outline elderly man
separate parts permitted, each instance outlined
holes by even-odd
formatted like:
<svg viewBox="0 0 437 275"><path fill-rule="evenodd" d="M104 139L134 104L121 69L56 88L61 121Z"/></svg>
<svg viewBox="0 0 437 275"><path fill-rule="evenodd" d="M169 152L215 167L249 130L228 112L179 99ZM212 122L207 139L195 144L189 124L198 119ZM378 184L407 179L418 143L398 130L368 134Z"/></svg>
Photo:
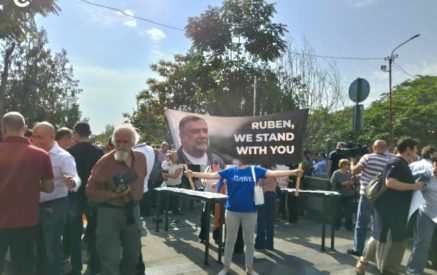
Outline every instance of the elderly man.
<svg viewBox="0 0 437 275"><path fill-rule="evenodd" d="M97 217L97 248L100 259L103 275L117 275L122 274L130 275L135 274L135 269L141 249L140 232L140 212L138 203L142 198L147 167L146 160L142 153L133 151L132 147L138 142L138 135L132 125L123 125L115 129L111 139L116 149L111 151L100 159L93 168L86 189L86 194L89 199L100 204Z"/></svg>
<svg viewBox="0 0 437 275"><path fill-rule="evenodd" d="M28 138L24 137L26 130L25 121L22 115L16 112L9 112L4 115L1 120L1 128L4 139L3 143L0 143L0 204L0 274L2 274L4 264L5 254L8 248L10 249L12 265L12 274L33 274L35 258L34 252L34 248L39 219L39 203L40 191L45 192L53 192L53 171L49 156L45 151L31 145Z"/></svg>
<svg viewBox="0 0 437 275"><path fill-rule="evenodd" d="M68 190L76 192L80 186L81 182L76 169L76 164L73 157L66 151L59 146L55 140L55 128L48 122L40 122L33 128L32 135L34 145L48 152L53 167L54 181L54 190L51 194L41 193L40 200L40 222L37 247L38 255L38 274L44 274L53 275L60 274L61 270L63 249L62 244L62 236L68 208Z"/></svg>
<svg viewBox="0 0 437 275"><path fill-rule="evenodd" d="M181 145L177 152L179 160L182 163L200 165L204 167L213 163L217 163L222 166L224 165L223 161L219 156L208 151L209 140L208 133L208 127L206 121L198 116L184 116L179 123L179 136L181 141Z"/></svg>
<svg viewBox="0 0 437 275"><path fill-rule="evenodd" d="M357 219L355 228L355 232L353 249L346 250L351 255L361 256L363 251L366 238L368 225L370 221L370 218L373 212L373 204L369 202L364 193L366 187L371 179L379 173L383 171L390 157L384 154L387 149L387 143L383 140L376 140L373 145L373 153L364 155L355 166L352 164L351 170L354 177L355 176L361 173L360 182L360 198L357 213Z"/></svg>

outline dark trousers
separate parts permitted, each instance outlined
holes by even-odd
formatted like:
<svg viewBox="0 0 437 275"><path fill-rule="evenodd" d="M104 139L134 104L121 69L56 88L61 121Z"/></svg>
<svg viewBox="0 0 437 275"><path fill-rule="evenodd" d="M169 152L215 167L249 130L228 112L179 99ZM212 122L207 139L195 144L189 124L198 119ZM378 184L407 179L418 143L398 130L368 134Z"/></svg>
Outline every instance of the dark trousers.
<svg viewBox="0 0 437 275"><path fill-rule="evenodd" d="M82 252L81 242L83 230L83 223L82 219L83 203L79 198L69 197L69 206L67 212L67 216L66 223L64 229L64 235L63 239L64 245L64 251L71 255L72 274L79 275L81 274L82 267L82 263L81 250Z"/></svg>
<svg viewBox="0 0 437 275"><path fill-rule="evenodd" d="M98 206L95 204L87 201L85 204L84 212L86 216L87 220L87 226L85 230L84 239L88 246L89 259L88 266L92 274L100 273L101 269L100 261L97 250L96 243L97 214Z"/></svg>
<svg viewBox="0 0 437 275"><path fill-rule="evenodd" d="M286 194L287 197L288 195L288 201L286 207L288 208L288 212L289 214L288 219L289 223L295 223L298 221L298 217L299 197L292 195Z"/></svg>
<svg viewBox="0 0 437 275"><path fill-rule="evenodd" d="M263 249L267 248L269 249L273 249L274 227L274 210L276 198L276 192L264 192L264 200L265 200L264 204L257 207L258 212L257 223L257 235L255 241L255 249Z"/></svg>
<svg viewBox="0 0 437 275"><path fill-rule="evenodd" d="M149 188L149 191L143 194L143 196L140 202L140 215L143 217L152 215L151 211L151 207L150 192L151 192Z"/></svg>
<svg viewBox="0 0 437 275"><path fill-rule="evenodd" d="M0 272L1 274L4 268L5 255L8 248L10 249L11 261L11 275L29 275L34 274L34 269L36 260L35 253L35 249L37 226L22 228L0 228Z"/></svg>
<svg viewBox="0 0 437 275"><path fill-rule="evenodd" d="M354 209L353 201L353 197L349 196L342 196L340 200L337 202L336 209L337 207L336 216L336 226L338 229L341 225L341 220L344 216L345 220L345 228L348 230L353 230L352 223L352 217Z"/></svg>

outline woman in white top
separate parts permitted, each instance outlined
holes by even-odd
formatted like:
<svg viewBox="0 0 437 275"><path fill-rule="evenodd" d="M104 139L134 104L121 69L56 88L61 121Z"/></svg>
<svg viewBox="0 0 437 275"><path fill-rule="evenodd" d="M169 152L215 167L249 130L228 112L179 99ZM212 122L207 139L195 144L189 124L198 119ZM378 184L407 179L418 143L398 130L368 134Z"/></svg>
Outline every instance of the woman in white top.
<svg viewBox="0 0 437 275"><path fill-rule="evenodd" d="M179 163L177 153L176 151L171 151L170 154L170 160L167 164L168 172L164 172L162 173L162 177L164 178L166 186L171 187L176 187L180 188L182 183L182 177L183 173L184 165ZM172 210L175 215L179 214L179 198L180 197L176 196L174 198L170 200L170 210Z"/></svg>

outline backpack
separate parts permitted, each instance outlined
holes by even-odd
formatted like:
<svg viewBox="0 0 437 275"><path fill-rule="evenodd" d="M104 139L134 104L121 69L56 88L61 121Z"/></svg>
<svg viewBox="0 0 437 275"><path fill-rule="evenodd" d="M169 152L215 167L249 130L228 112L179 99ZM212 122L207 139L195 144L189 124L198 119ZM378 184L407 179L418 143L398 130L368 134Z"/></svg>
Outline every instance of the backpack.
<svg viewBox="0 0 437 275"><path fill-rule="evenodd" d="M370 180L364 191L366 197L370 202L374 202L384 193L387 188L383 179L382 172L380 172Z"/></svg>

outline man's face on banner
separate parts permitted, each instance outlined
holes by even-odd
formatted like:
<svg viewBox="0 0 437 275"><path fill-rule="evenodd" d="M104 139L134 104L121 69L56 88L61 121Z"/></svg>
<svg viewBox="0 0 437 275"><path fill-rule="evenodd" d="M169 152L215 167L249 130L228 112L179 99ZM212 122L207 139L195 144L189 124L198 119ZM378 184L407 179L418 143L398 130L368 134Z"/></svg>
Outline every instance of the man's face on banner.
<svg viewBox="0 0 437 275"><path fill-rule="evenodd" d="M180 134L181 143L184 150L191 155L195 157L202 157L208 149L209 138L208 140L208 127L205 121L201 119L196 121L188 121L185 125L183 129Z"/></svg>

